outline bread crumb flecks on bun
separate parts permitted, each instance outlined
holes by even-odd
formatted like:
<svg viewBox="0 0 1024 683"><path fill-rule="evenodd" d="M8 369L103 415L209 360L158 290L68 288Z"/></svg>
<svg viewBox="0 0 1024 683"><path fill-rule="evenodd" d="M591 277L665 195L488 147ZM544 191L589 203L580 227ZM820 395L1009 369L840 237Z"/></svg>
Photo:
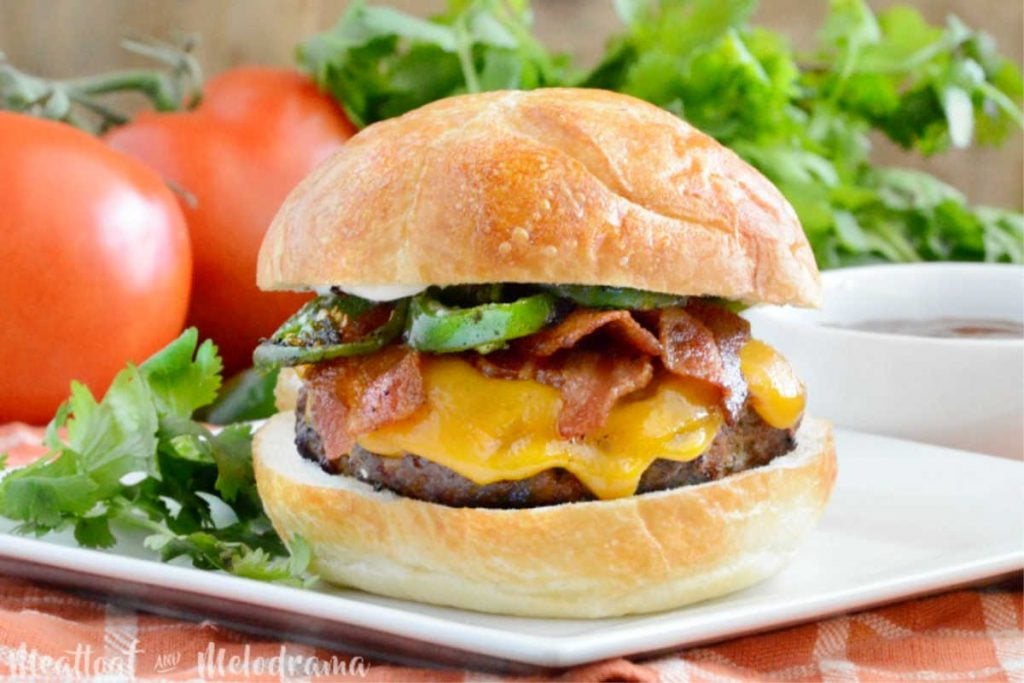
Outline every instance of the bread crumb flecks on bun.
<svg viewBox="0 0 1024 683"><path fill-rule="evenodd" d="M752 585L780 570L822 514L836 477L836 462L830 424L807 417L796 436L797 449L767 465L708 483L619 499L515 510L449 507L398 496L344 476L326 474L315 464L300 457L294 445L294 413L276 414L256 435L253 448L254 466L261 499L274 526L286 540L299 533L311 546L315 571L326 580L384 595L487 612L536 617L593 618L663 610L719 596Z"/></svg>
<svg viewBox="0 0 1024 683"><path fill-rule="evenodd" d="M600 90L542 89L466 95L442 100L362 130L293 191L274 220L260 251L257 282L263 289L302 289L322 285L437 285L504 282L605 285L692 296L714 296L750 303L817 305L822 294L813 255L793 208L770 182L738 156L667 111L632 97Z"/></svg>

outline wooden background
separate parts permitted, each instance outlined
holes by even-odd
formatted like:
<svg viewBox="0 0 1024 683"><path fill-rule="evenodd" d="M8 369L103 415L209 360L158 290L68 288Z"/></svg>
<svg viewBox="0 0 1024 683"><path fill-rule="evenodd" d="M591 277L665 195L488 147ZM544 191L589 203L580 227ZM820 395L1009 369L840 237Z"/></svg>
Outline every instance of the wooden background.
<svg viewBox="0 0 1024 683"><path fill-rule="evenodd" d="M290 64L295 44L310 34L328 28L342 13L347 0L0 0L0 49L19 67L52 76L73 76L133 63L116 44L125 35L169 36L174 29L201 35L202 42L198 54L208 75L240 63ZM925 167L963 190L972 201L1021 208L1024 182L1022 167L1022 138L1019 132L1004 148L953 152L927 160L917 160L879 139L875 152L881 162ZM605 37L618 26L610 0L533 0L537 31L549 46L575 54L586 65L600 54ZM1018 0L905 0L915 5L933 22L942 22L947 14L956 13L970 25L980 27L994 35L1004 53L1021 63L1024 4ZM790 35L796 47L809 47L828 5L826 0L762 0L756 20ZM444 6L444 0L376 0L426 17ZM890 0L872 0L877 9L894 3Z"/></svg>

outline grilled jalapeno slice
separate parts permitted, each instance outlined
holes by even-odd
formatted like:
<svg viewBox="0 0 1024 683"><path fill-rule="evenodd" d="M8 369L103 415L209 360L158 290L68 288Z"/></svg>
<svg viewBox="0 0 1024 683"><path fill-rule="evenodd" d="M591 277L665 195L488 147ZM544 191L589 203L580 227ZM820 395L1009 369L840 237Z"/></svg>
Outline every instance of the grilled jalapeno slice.
<svg viewBox="0 0 1024 683"><path fill-rule="evenodd" d="M316 297L305 305L276 331L272 337L262 342L253 353L254 366L263 369L313 363L336 358L368 354L378 350L398 337L404 329L408 300L400 300L391 307L374 303L354 296L330 294ZM375 327L364 332L362 328L378 316L385 319Z"/></svg>
<svg viewBox="0 0 1024 683"><path fill-rule="evenodd" d="M548 285L543 288L558 296L569 299L580 305L592 308L607 309L644 310L686 305L686 297L652 292L628 288L579 285Z"/></svg>
<svg viewBox="0 0 1024 683"><path fill-rule="evenodd" d="M438 353L462 351L472 349L485 352L499 348L509 340L529 335L541 329L553 318L555 311L555 298L549 294L541 293L505 303L489 303L466 308L448 307L426 294L415 295L410 304L406 332L406 342L412 347L422 351Z"/></svg>

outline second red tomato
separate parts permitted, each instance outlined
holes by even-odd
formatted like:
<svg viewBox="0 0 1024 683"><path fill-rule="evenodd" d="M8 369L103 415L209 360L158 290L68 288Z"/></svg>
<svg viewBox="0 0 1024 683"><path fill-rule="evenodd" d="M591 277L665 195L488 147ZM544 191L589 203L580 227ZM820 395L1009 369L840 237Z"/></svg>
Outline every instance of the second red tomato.
<svg viewBox="0 0 1024 683"><path fill-rule="evenodd" d="M180 113L143 113L127 125L114 130L106 139L112 146L147 163L181 191L179 199L188 222L194 253L194 278L188 320L219 345L229 374L248 366L257 340L268 335L301 305L304 295L260 292L255 285L255 261L265 231L286 195L300 180L356 131L336 103L300 74L289 70L253 67L233 69L206 83L204 101L195 111Z"/></svg>

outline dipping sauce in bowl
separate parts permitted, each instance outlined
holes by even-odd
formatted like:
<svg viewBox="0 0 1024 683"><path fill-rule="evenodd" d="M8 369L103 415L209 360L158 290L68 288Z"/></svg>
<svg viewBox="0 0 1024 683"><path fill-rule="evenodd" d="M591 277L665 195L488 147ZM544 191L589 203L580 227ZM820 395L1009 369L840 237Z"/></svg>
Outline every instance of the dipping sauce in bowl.
<svg viewBox="0 0 1024 683"><path fill-rule="evenodd" d="M1024 460L1024 267L1012 265L948 263L874 265L823 272L824 304L820 310L759 306L745 312L755 336L776 347L788 359L808 388L808 413L832 419L838 426Z"/></svg>
<svg viewBox="0 0 1024 683"><path fill-rule="evenodd" d="M911 336L941 338L1013 339L1024 339L1024 323L1007 319L982 319L951 317L920 320L910 319L878 320L869 320L846 324L834 324L830 326L862 331Z"/></svg>

